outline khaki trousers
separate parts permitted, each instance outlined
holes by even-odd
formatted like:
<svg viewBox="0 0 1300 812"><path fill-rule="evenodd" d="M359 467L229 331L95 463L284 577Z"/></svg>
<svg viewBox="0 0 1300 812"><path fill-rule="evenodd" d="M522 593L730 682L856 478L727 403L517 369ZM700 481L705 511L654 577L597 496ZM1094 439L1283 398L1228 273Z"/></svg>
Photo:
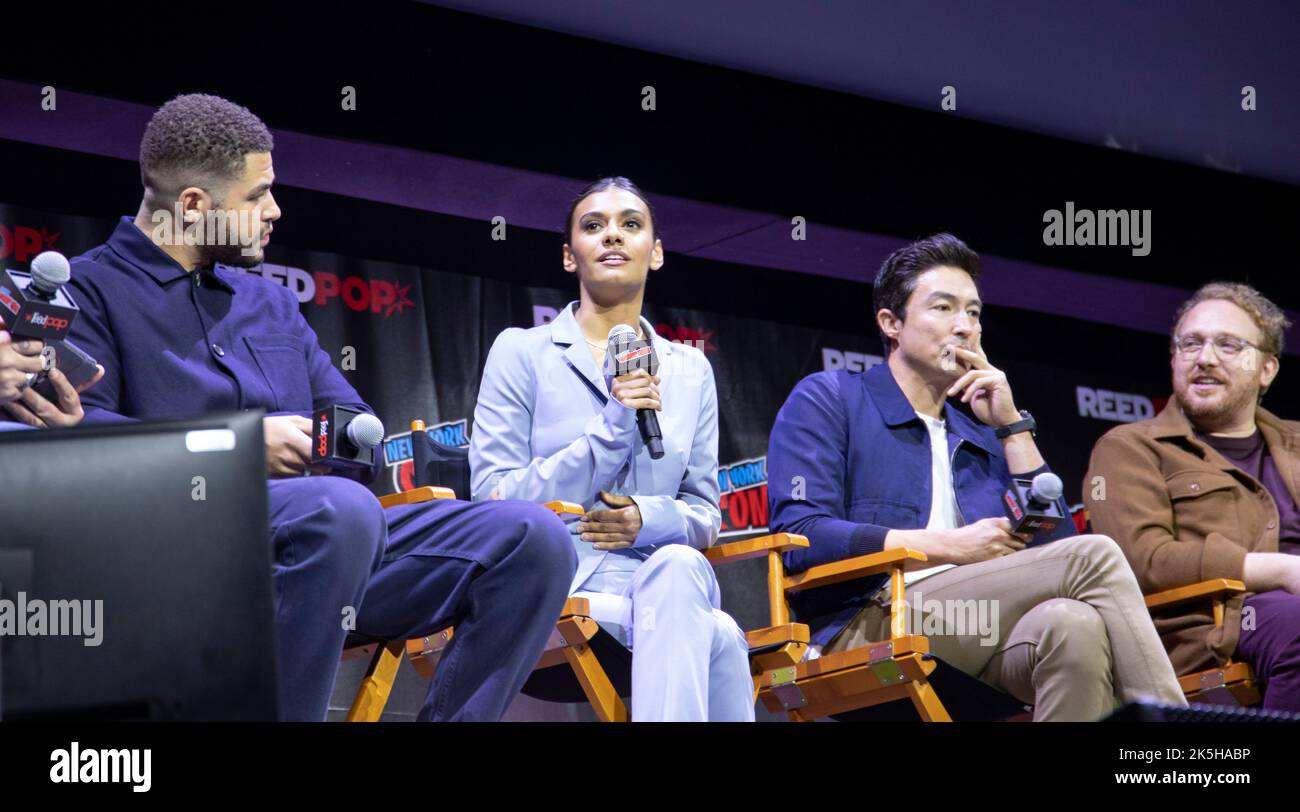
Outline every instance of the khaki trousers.
<svg viewBox="0 0 1300 812"><path fill-rule="evenodd" d="M1152 623L1135 578L1119 547L1108 536L1088 535L1064 539L983 562L956 567L921 580L906 589L907 633L928 635L931 652L948 663L1034 706L1034 721L1095 721L1111 713L1117 701L1147 699L1180 706L1187 705L1171 664ZM837 652L888 639L890 590L887 585L826 647L823 653Z"/></svg>

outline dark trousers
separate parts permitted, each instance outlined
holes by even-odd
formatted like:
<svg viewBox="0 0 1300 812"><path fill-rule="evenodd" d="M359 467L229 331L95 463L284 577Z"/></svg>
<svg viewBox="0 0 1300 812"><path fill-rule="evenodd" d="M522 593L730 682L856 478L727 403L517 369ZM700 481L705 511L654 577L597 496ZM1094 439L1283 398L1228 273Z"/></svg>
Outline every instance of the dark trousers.
<svg viewBox="0 0 1300 812"><path fill-rule="evenodd" d="M281 715L286 720L322 720L325 716L344 639L352 623L358 633L388 639L416 638L455 625L457 634L444 652L419 719L497 721L520 690L541 653L564 604L577 563L572 542L562 522L547 508L518 500L480 503L444 500L383 510L372 493L356 482L336 477L312 477L269 481Z"/></svg>
<svg viewBox="0 0 1300 812"><path fill-rule="evenodd" d="M1242 620L1243 624L1237 648L1239 658L1250 664L1263 691L1263 708L1300 712L1300 597L1280 589L1254 594L1245 601Z"/></svg>

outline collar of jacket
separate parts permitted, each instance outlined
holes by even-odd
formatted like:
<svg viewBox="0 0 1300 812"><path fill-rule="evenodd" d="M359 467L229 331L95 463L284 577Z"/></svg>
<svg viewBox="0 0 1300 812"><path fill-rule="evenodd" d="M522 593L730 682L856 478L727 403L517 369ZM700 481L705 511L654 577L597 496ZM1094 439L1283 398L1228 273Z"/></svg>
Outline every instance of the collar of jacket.
<svg viewBox="0 0 1300 812"><path fill-rule="evenodd" d="M921 424L921 419L899 386L886 361L877 365L863 373L863 382L888 426L898 426L913 422ZM945 415L948 431L967 442L994 456L1002 454L1001 445L994 436L991 429L976 421L949 400L945 405Z"/></svg>
<svg viewBox="0 0 1300 812"><path fill-rule="evenodd" d="M579 302L575 300L566 305L550 324L552 343L565 348L564 355L571 368L577 373L604 398L608 399L609 394L604 375L598 367L588 349L588 345L575 316ZM643 316L639 320L641 329L650 340L660 361L660 377L665 377L665 359L673 354L673 344L657 335L650 324Z"/></svg>
<svg viewBox="0 0 1300 812"><path fill-rule="evenodd" d="M149 275L161 286L182 278L189 278L190 274L182 267L136 225L133 217L123 216L115 229L108 242L112 250L133 266ZM235 290L218 273L217 265L209 269L201 268L197 271L216 285L233 294Z"/></svg>
<svg viewBox="0 0 1300 812"><path fill-rule="evenodd" d="M1182 439L1201 454L1203 458L1213 461L1227 471L1234 472L1238 469L1214 449L1196 438L1190 422L1179 406L1176 397L1171 397L1163 410L1153 419L1151 436L1155 439ZM1300 446L1300 433L1276 416L1261 407L1257 407L1255 421L1276 464L1283 471L1284 475L1290 482L1294 473L1291 460Z"/></svg>

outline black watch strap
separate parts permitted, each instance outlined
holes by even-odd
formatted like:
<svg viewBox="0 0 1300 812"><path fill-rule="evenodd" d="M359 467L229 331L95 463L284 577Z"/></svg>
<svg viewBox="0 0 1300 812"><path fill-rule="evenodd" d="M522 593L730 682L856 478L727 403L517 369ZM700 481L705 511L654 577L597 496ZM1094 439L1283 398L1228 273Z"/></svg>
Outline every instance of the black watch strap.
<svg viewBox="0 0 1300 812"><path fill-rule="evenodd" d="M1008 425L995 428L995 437L1000 440L1021 432L1030 432L1032 436L1036 434L1036 421L1028 411L1020 410L1021 419Z"/></svg>

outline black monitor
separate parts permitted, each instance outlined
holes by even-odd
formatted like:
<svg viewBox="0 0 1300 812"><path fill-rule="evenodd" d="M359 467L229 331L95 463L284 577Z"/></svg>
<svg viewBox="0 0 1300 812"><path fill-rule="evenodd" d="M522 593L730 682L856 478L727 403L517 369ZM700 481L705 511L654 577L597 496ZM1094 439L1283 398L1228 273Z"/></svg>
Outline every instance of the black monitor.
<svg viewBox="0 0 1300 812"><path fill-rule="evenodd" d="M189 420L51 430L0 431L0 714L6 719L64 719L267 720L276 718L277 696L269 531L261 412L239 412Z"/></svg>

